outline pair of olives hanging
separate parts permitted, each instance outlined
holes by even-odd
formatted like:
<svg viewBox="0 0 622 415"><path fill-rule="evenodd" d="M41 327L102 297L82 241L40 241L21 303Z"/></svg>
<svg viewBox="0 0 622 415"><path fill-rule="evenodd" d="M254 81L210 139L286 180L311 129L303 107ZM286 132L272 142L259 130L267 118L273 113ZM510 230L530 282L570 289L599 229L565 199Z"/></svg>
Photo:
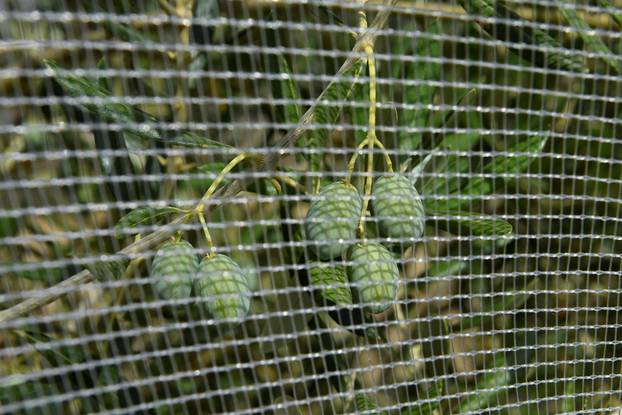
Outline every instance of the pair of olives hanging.
<svg viewBox="0 0 622 415"><path fill-rule="evenodd" d="M225 319L242 318L248 314L250 307L251 287L250 278L234 260L223 254L204 257L200 262L191 244L184 240L165 242L157 251L152 262L151 276L153 280L154 289L159 298L166 300L178 300L190 297L193 293L198 297L204 298L206 308L210 315L217 319Z"/></svg>
<svg viewBox="0 0 622 415"><path fill-rule="evenodd" d="M316 244L316 256L323 261L333 260L339 257L347 257L352 264L348 266L347 273L358 301L371 313L378 313L387 309L396 299L399 280L399 272L396 261L390 251L380 243L354 243L363 201L356 187L349 183L339 181L329 184L321 190L316 200L312 202L306 217L305 228L306 238ZM416 189L405 176L401 175L379 177L373 184L371 204L374 215L378 221L380 236L404 240L422 237L425 223L423 203ZM323 272L342 272L337 265L334 270Z"/></svg>

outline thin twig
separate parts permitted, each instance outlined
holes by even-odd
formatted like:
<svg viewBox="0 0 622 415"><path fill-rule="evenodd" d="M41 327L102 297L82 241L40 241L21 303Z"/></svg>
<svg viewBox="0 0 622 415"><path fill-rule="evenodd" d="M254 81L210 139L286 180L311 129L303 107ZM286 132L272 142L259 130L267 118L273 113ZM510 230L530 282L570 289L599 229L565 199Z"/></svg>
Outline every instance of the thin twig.
<svg viewBox="0 0 622 415"><path fill-rule="evenodd" d="M71 292L73 288L92 282L95 278L89 271L83 270L69 278L45 290L41 294L26 300L0 312L0 324L2 324L28 314L35 310L52 302ZM323 99L327 89L326 88L318 98L315 104L306 111L296 128L289 132L276 146L277 151L269 153L257 166L268 171L275 171L280 158L286 154L286 149L290 148L306 131L309 125L313 122L315 109L318 103ZM176 232L176 225L181 225L189 219L189 215L185 214L177 217L171 223L131 244L118 253L125 256L136 255L151 249L171 236ZM368 31L360 36L353 49L354 54L346 60L337 73L336 77L340 76L360 61L365 56L356 53L364 50L364 46L373 41L379 35L378 30L384 26L391 12L392 7L388 7L378 13ZM212 209L219 207L227 199L233 197L245 188L246 179L238 179L215 192L213 196L222 195L222 198L213 198L205 203ZM391 0L386 3L390 6L394 6L397 0Z"/></svg>

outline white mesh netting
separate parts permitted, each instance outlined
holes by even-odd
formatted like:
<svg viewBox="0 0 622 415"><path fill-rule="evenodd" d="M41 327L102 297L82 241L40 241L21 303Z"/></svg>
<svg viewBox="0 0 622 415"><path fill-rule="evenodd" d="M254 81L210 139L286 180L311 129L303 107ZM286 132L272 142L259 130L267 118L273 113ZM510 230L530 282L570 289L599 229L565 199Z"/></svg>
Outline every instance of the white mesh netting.
<svg viewBox="0 0 622 415"><path fill-rule="evenodd" d="M0 0L0 413L81 414L447 414L622 414L621 277L622 131L620 127L622 80L622 2L615 0L500 2L492 0L426 1L178 0L106 1Z"/></svg>

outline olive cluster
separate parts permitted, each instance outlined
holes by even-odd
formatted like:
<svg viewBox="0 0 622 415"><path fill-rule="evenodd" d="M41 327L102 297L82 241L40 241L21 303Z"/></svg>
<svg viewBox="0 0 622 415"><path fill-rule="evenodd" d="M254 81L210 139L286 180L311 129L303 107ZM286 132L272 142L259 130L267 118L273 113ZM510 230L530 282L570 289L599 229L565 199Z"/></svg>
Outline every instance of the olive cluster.
<svg viewBox="0 0 622 415"><path fill-rule="evenodd" d="M350 183L339 181L330 184L322 188L316 200L312 202L307 214L305 225L306 238L314 244L316 257L322 261L331 261L340 257L348 260L349 264L345 270L338 265L319 268L313 272L322 272L340 275L346 273L352 287L353 296L369 313L379 313L385 311L395 302L399 283L399 273L397 262L389 250L383 244L370 242L355 242L359 220L363 206L363 200L355 186ZM424 230L424 212L422 200L415 188L404 175L391 175L378 178L373 184L371 196L371 207L378 224L379 233L382 237L402 240L421 237Z"/></svg>
<svg viewBox="0 0 622 415"><path fill-rule="evenodd" d="M250 309L251 287L250 278L234 260L223 254L208 255L199 262L192 245L184 240L165 242L157 251L152 262L151 275L155 292L163 300L179 300L189 298L192 294L205 299L205 307L210 315L218 319L228 319L241 318L247 315Z"/></svg>

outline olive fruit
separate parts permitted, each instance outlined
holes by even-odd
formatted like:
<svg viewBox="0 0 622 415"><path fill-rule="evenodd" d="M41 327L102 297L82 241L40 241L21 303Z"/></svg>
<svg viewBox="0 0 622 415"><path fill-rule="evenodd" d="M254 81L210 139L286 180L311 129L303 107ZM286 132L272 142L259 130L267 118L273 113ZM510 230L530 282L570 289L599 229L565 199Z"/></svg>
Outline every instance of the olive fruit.
<svg viewBox="0 0 622 415"><path fill-rule="evenodd" d="M375 243L358 243L351 248L350 254L349 277L358 301L368 311L374 314L382 312L389 308L396 299L399 280L399 272L396 261L391 254L383 245Z"/></svg>
<svg viewBox="0 0 622 415"><path fill-rule="evenodd" d="M341 256L355 238L358 219L362 208L362 200L357 190L353 185L341 181L332 183L324 187L318 195L318 199L311 204L306 217L305 227L306 239L318 243L316 253L320 260L329 260Z"/></svg>
<svg viewBox="0 0 622 415"><path fill-rule="evenodd" d="M192 245L184 239L176 242L166 242L157 251L152 261L151 276L153 279L153 286L156 293L161 299L183 299L191 297L193 282L193 278L199 266L199 262Z"/></svg>
<svg viewBox="0 0 622 415"><path fill-rule="evenodd" d="M200 262L195 281L195 291L197 296L205 298L207 311L216 319L241 318L248 314L250 307L251 288L249 282L249 278L239 265L231 258L221 253L211 257L206 257Z"/></svg>
<svg viewBox="0 0 622 415"><path fill-rule="evenodd" d="M383 236L393 238L418 238L423 235L425 223L423 201L415 188L404 175L379 177L374 183L372 190L372 206L374 215L378 218L380 232Z"/></svg>

